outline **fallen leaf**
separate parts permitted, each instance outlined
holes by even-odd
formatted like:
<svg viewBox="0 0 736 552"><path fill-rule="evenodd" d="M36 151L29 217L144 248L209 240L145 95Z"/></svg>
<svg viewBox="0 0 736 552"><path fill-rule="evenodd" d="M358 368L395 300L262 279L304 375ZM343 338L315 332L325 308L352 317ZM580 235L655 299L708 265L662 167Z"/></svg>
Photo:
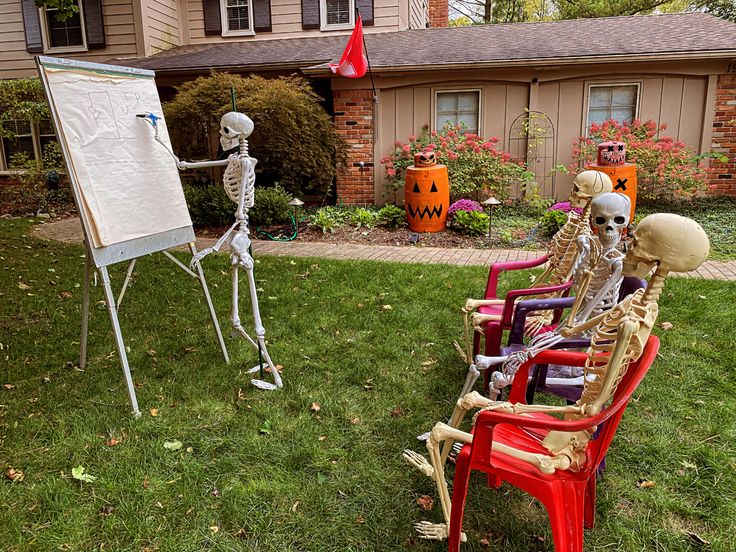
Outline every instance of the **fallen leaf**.
<svg viewBox="0 0 736 552"><path fill-rule="evenodd" d="M67 291L64 291L58 296L62 299L67 299L72 298L72 293Z"/></svg>
<svg viewBox="0 0 736 552"><path fill-rule="evenodd" d="M321 407L319 403L313 402L310 407L310 411L314 413L319 412L321 409Z"/></svg>
<svg viewBox="0 0 736 552"><path fill-rule="evenodd" d="M707 298L707 297L703 295L698 295L698 298L702 300L708 299Z"/></svg>
<svg viewBox="0 0 736 552"><path fill-rule="evenodd" d="M148 489L149 487L149 480L147 476L145 476L143 481L142 485L144 489Z"/></svg>
<svg viewBox="0 0 736 552"><path fill-rule="evenodd" d="M177 440L172 440L174 441L168 441L164 442L163 447L168 450L174 451L178 450L182 448L183 444L181 441Z"/></svg>
<svg viewBox="0 0 736 552"><path fill-rule="evenodd" d="M27 290L31 289L31 287L22 282L21 282L18 284L18 288L22 290Z"/></svg>
<svg viewBox="0 0 736 552"><path fill-rule="evenodd" d="M421 366L429 366L434 364L438 361L435 359L430 358L422 362L421 361Z"/></svg>
<svg viewBox="0 0 736 552"><path fill-rule="evenodd" d="M20 470L15 469L10 466L5 472L5 477L9 480L15 482L20 482L24 480L25 476L24 472Z"/></svg>
<svg viewBox="0 0 736 552"><path fill-rule="evenodd" d="M696 533L692 531L686 531L685 533L693 542L695 544L699 546L707 546L712 544Z"/></svg>
<svg viewBox="0 0 736 552"><path fill-rule="evenodd" d="M114 510L114 507L110 505L106 505L100 509L100 515L107 517L107 516L111 515Z"/></svg>
<svg viewBox="0 0 736 552"><path fill-rule="evenodd" d="M664 330L670 330L674 327L672 323L665 321L659 324L659 326Z"/></svg>
<svg viewBox="0 0 736 552"><path fill-rule="evenodd" d="M149 410L150 415L153 417L157 417L159 413L159 411L157 408L153 408Z"/></svg>
<svg viewBox="0 0 736 552"><path fill-rule="evenodd" d="M374 387L373 383L373 379L368 379L363 386L364 390L369 391L373 389Z"/></svg>
<svg viewBox="0 0 736 552"><path fill-rule="evenodd" d="M490 546L490 542L489 541L487 538L481 538L479 542L480 542L481 545L486 546Z"/></svg>
<svg viewBox="0 0 736 552"><path fill-rule="evenodd" d="M416 499L416 502L422 510L427 511L431 511L433 508L434 502L433 498L427 495L423 495Z"/></svg>
<svg viewBox="0 0 736 552"><path fill-rule="evenodd" d="M300 503L299 501L294 501L296 502L292 505L291 510L292 512L296 512L297 509Z"/></svg>
<svg viewBox="0 0 736 552"><path fill-rule="evenodd" d="M209 493L214 497L219 497L221 493L220 493L219 489L215 488Z"/></svg>
<svg viewBox="0 0 736 552"><path fill-rule="evenodd" d="M90 483L96 480L96 477L86 472L85 474L86 468L82 466L79 466L72 468L71 473L73 478L83 482Z"/></svg>
<svg viewBox="0 0 736 552"><path fill-rule="evenodd" d="M387 311L392 310L393 310L393 307L389 304L384 304L383 306L382 304L382 309Z"/></svg>
<svg viewBox="0 0 736 552"><path fill-rule="evenodd" d="M119 444L120 442L120 440L115 438L109 438L105 443L105 445L109 447L113 447Z"/></svg>
<svg viewBox="0 0 736 552"><path fill-rule="evenodd" d="M326 440L327 437L325 436L318 436L318 441L322 441Z"/></svg>
<svg viewBox="0 0 736 552"><path fill-rule="evenodd" d="M361 423L361 419L359 417L355 417L350 419L351 424L356 425Z"/></svg>
<svg viewBox="0 0 736 552"><path fill-rule="evenodd" d="M11 384L3 384L3 388L7 390L10 390L15 388L15 385Z"/></svg>
<svg viewBox="0 0 736 552"><path fill-rule="evenodd" d="M636 486L639 488L654 488L657 484L653 481L645 479L641 479L637 482Z"/></svg>
<svg viewBox="0 0 736 552"><path fill-rule="evenodd" d="M360 524L364 524L365 522L365 518L361 515L359 514L356 518L356 523Z"/></svg>
<svg viewBox="0 0 736 552"><path fill-rule="evenodd" d="M398 406L390 410L390 416L393 417L401 417L405 414L401 406Z"/></svg>

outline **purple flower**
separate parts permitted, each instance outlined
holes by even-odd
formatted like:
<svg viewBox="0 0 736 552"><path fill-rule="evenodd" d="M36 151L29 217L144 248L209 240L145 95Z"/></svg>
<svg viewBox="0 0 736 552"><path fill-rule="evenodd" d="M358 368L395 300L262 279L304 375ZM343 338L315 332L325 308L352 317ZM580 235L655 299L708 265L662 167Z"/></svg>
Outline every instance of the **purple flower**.
<svg viewBox="0 0 736 552"><path fill-rule="evenodd" d="M468 199L461 199L451 204L448 210L448 220L452 221L454 217L454 213L457 211L477 211L482 212L483 208L480 203L476 201Z"/></svg>
<svg viewBox="0 0 736 552"><path fill-rule="evenodd" d="M548 208L548 211L560 211L564 213L569 213L571 210L579 214L582 213L583 209L578 207L573 208L568 200L567 202L559 202L555 204Z"/></svg>

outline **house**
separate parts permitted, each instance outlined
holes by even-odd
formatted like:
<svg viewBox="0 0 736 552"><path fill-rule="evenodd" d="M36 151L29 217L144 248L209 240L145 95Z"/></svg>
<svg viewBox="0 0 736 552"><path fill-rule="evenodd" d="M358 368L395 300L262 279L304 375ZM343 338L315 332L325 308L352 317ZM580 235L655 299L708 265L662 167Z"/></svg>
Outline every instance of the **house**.
<svg viewBox="0 0 736 552"><path fill-rule="evenodd" d="M684 142L695 152L717 151L728 155L728 163L713 162L709 182L717 193L736 194L736 24L701 13L676 14L447 28L447 4L437 0L163 0L81 0L83 33L69 29L55 34L45 10L34 9L32 0L0 0L0 5L23 6L21 25L0 64L0 77L15 77L33 73L31 49L52 53L63 52L48 41L57 36L84 38L83 51L61 53L81 59L112 59L117 63L156 70L158 85L165 96L173 86L214 69L268 75L302 73L326 99L338 129L349 143L349 163L338 177L337 194L342 201L359 205L384 201L385 176L379 162L397 140L405 141L424 127L439 128L444 121L463 122L486 137L499 136L501 150L526 149L512 131L527 111L542 113L551 132L536 170L545 195L564 198L569 190L570 177L548 177L548 167L570 163L573 140L584 133L589 123L609 117L651 119L668 125L668 134ZM353 24L353 7L357 5L363 18L373 78L347 79L333 76L326 64L339 58ZM38 16L39 26L27 22ZM103 15L91 23L90 14ZM42 140L41 127L33 139ZM104 42L89 37L102 34Z"/></svg>

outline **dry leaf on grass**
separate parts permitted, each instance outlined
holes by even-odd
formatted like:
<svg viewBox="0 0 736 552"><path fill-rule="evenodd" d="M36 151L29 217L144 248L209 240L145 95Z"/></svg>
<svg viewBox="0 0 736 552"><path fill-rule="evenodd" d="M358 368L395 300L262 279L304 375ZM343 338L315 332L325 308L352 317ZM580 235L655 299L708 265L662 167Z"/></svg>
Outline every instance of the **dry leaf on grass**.
<svg viewBox="0 0 736 552"><path fill-rule="evenodd" d="M431 511L433 507L434 503L433 498L427 495L422 495L415 501L420 508L425 511Z"/></svg>
<svg viewBox="0 0 736 552"><path fill-rule="evenodd" d="M25 476L24 472L20 470L9 467L5 472L5 477L9 480L15 482L19 482L24 480Z"/></svg>
<svg viewBox="0 0 736 552"><path fill-rule="evenodd" d="M670 330L674 327L672 323L666 321L659 323L660 328L661 328L664 330Z"/></svg>
<svg viewBox="0 0 736 552"><path fill-rule="evenodd" d="M401 417L405 415L405 414L401 406L398 406L390 410L390 416L393 417Z"/></svg>
<svg viewBox="0 0 736 552"><path fill-rule="evenodd" d="M310 407L310 411L314 413L318 412L321 410L321 406L320 404L316 402L312 402Z"/></svg>
<svg viewBox="0 0 736 552"><path fill-rule="evenodd" d="M7 390L10 390L15 388L15 385L11 384L3 384L3 388Z"/></svg>
<svg viewBox="0 0 736 552"><path fill-rule="evenodd" d="M393 307L389 304L384 304L383 306L382 304L382 309L387 311L392 310L393 310Z"/></svg>
<svg viewBox="0 0 736 552"><path fill-rule="evenodd" d="M105 445L109 447L113 447L119 444L120 442L120 440L115 438L109 438L105 443Z"/></svg>
<svg viewBox="0 0 736 552"><path fill-rule="evenodd" d="M647 479L641 479L637 482L636 486L639 488L653 488L657 485L656 484L655 482Z"/></svg>
<svg viewBox="0 0 736 552"><path fill-rule="evenodd" d="M365 522L365 518L361 515L359 514L356 518L356 523L360 524L364 524Z"/></svg>
<svg viewBox="0 0 736 552"><path fill-rule="evenodd" d="M153 408L149 410L150 415L153 417L157 417L159 415L159 411L157 408Z"/></svg>

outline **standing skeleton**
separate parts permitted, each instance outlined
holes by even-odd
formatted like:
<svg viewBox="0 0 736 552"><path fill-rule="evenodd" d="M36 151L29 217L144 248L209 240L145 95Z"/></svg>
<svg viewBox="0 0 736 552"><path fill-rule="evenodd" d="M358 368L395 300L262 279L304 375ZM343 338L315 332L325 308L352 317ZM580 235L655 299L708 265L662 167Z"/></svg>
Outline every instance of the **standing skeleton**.
<svg viewBox="0 0 736 552"><path fill-rule="evenodd" d="M415 524L421 537L431 539L444 539L448 535L451 510L451 501L444 474L444 453L456 441L472 443L473 435L457 429L465 413L472 408L495 410L518 415L537 412L563 414L566 420L580 420L597 415L610 400L629 365L638 359L656 321L658 310L658 300L669 271L687 272L698 268L709 254L709 241L703 229L694 221L677 215L662 213L648 216L641 221L634 234L633 243L624 260L623 274L643 278L655 268L647 290L638 290L609 311L595 317L580 325L563 329L560 333L564 337L594 329L586 363L583 393L575 405L559 406L515 404L490 400L475 392L467 394L458 401L452 425L438 423L433 429L427 442L430 461L413 451L405 450L403 456L408 463L436 481L446 523L436 525L425 521ZM585 431L573 432L550 431L542 442L550 455L525 452L495 441L491 446L494 452L504 454L533 465L543 473L553 473L556 469L577 471L585 463L585 449L596 428L592 427ZM446 450L439 451L442 442Z"/></svg>
<svg viewBox="0 0 736 552"><path fill-rule="evenodd" d="M508 356L494 357L476 356L476 363L486 368L503 362L503 369L492 374L489 394L492 399L496 399L501 389L510 385L519 366L529 358L542 350L539 345L544 342L548 348L562 340L560 333L564 327L578 325L613 308L616 304L623 277L622 273L624 256L618 248L623 232L628 227L630 212L630 199L622 194L611 192L596 196L591 202L591 222L596 231L596 235L583 234L577 240L579 254L575 264L573 280L576 299L567 318L554 333L546 333L535 337L530 348Z"/></svg>
<svg viewBox="0 0 736 552"><path fill-rule="evenodd" d="M225 152L238 146L238 152L221 161L187 162L181 161L158 136L158 117L150 113L140 115L154 128L156 141L166 148L175 160L179 169L200 168L226 165L223 181L225 191L228 197L237 204L234 223L213 247L207 248L196 254L190 262L190 267L195 267L205 256L218 251L235 231L230 243L232 274L232 307L231 314L232 334L240 336L247 340L259 352L259 364L251 369L249 373L262 372L264 368L272 374L274 383L256 379L251 380L252 384L262 389L270 390L281 388L283 384L281 377L268 352L265 340L265 329L261 320L254 274L254 261L249 252L251 244L249 232L248 210L254 206L255 168L257 160L249 156L247 139L254 127L252 120L244 114L236 112L228 112L220 120L220 144ZM245 269L248 280L256 339L252 338L242 326L239 314L239 272L240 268Z"/></svg>
<svg viewBox="0 0 736 552"><path fill-rule="evenodd" d="M573 272L578 252L578 237L591 237L590 220L591 200L601 194L612 191L613 185L607 174L591 170L582 172L575 177L569 201L572 207L584 209L581 214L571 211L566 222L555 235L550 244L547 267L533 283L532 288L562 284L569 280ZM482 333L487 322L501 320L500 315L474 312L477 308L484 306L496 306L505 304L505 299L485 299L481 300L467 299L463 309L465 351L460 351L460 346L456 346L470 367L463 389L463 394L470 391L480 375L480 370L488 367L481 364L476 364L473 355L473 336L469 326L471 322L475 332ZM530 317L530 326L527 331L530 335L534 335L551 320L551 313L545 312L536 317Z"/></svg>

